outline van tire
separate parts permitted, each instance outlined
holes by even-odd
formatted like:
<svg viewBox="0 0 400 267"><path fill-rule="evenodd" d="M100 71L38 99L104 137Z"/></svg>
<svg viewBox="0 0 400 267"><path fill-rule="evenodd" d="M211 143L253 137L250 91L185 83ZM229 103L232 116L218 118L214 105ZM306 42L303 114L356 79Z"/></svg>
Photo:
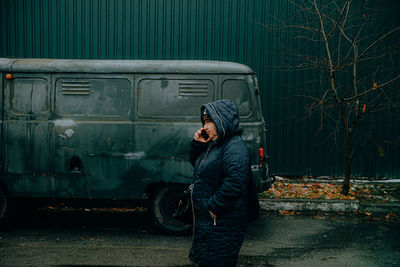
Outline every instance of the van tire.
<svg viewBox="0 0 400 267"><path fill-rule="evenodd" d="M150 203L150 210L152 217L153 221L157 228L161 230L163 233L175 235L185 235L190 233L192 228L191 222L187 222L176 219L172 217L179 200L177 197L184 191L185 187L181 185L165 185L160 187L159 187L151 194Z"/></svg>
<svg viewBox="0 0 400 267"><path fill-rule="evenodd" d="M7 220L9 216L11 208L11 200L7 191L4 185L0 183L0 224L4 224Z"/></svg>

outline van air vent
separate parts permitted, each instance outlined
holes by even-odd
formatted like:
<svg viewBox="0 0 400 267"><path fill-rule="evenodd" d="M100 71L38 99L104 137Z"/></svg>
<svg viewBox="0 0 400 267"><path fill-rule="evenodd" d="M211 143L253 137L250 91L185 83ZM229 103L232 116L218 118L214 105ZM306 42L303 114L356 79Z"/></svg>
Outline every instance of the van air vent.
<svg viewBox="0 0 400 267"><path fill-rule="evenodd" d="M90 95L91 93L90 86L90 82L88 81L63 81L62 84L62 94L65 95Z"/></svg>
<svg viewBox="0 0 400 267"><path fill-rule="evenodd" d="M178 96L182 96L201 97L207 97L208 95L208 88L209 86L207 82L180 82L178 88Z"/></svg>

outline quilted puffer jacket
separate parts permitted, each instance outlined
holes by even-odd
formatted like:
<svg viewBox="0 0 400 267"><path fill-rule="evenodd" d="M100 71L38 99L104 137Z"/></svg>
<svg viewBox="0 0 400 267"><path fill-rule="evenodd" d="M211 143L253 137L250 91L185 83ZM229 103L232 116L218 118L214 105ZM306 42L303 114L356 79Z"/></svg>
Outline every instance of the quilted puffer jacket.
<svg viewBox="0 0 400 267"><path fill-rule="evenodd" d="M240 248L242 244L247 223L247 193L248 175L250 168L250 159L248 150L241 136L242 130L239 126L238 110L235 104L229 100L221 100L201 106L206 108L217 128L218 138L205 144L192 139L190 150L190 159L194 169L193 179L192 200L194 215L193 242L189 257L194 262L202 266L235 266ZM217 217L215 227L209 211L213 212Z"/></svg>

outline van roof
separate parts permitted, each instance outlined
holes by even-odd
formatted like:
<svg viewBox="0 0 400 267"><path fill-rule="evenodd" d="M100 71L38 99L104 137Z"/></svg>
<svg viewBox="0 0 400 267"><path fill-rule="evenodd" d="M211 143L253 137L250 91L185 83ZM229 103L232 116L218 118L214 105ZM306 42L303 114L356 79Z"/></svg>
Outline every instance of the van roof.
<svg viewBox="0 0 400 267"><path fill-rule="evenodd" d="M91 60L69 59L36 59L22 58L18 59L14 58L0 58L0 71L19 72L25 72L29 73L33 72L48 73L167 73L171 74L176 73L188 73L199 74L203 73L222 74L252 74L255 72L246 65L231 62L219 61L187 60Z"/></svg>

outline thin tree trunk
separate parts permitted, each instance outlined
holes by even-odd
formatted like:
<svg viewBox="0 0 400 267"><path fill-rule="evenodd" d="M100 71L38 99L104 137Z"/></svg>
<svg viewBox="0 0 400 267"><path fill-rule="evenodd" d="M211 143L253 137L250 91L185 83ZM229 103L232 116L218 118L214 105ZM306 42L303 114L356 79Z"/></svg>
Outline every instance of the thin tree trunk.
<svg viewBox="0 0 400 267"><path fill-rule="evenodd" d="M350 190L351 167L352 161L352 155L351 146L352 148L351 141L351 136L349 132L350 131L346 131L345 142L346 151L345 152L345 177L343 183L342 192L344 195L348 195Z"/></svg>
<svg viewBox="0 0 400 267"><path fill-rule="evenodd" d="M331 54L329 43L329 38L326 34L324 22L323 17L320 11L316 0L313 1L315 11L319 17L320 25L320 30L323 37L324 42L327 55L328 62L330 79L331 91L338 108L339 114L343 124L345 131L346 139L345 164L346 162L345 171L345 180L344 178L342 193L348 195L350 187L351 167L352 156L351 147L351 135L352 133L349 127L349 122L346 117L344 104L339 96L336 86L335 79L335 70ZM346 5L350 2L347 0Z"/></svg>

